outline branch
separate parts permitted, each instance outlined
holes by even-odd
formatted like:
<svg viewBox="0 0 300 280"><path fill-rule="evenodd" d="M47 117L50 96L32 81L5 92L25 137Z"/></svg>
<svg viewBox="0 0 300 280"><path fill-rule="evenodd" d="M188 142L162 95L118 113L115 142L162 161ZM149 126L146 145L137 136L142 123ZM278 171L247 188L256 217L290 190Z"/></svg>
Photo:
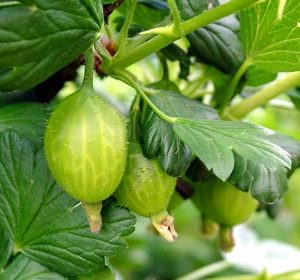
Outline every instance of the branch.
<svg viewBox="0 0 300 280"><path fill-rule="evenodd" d="M195 31L204 26L219 19L238 12L243 9L251 6L259 0L232 0L227 3L205 12L192 18L182 22L181 24L184 35L188 34ZM123 55L114 59L113 59L111 67L116 68L125 68L137 62L153 53L154 53L180 38L179 34L172 34L172 36L156 35L151 39L137 46L132 48L128 47L128 51ZM172 26L167 26L163 28L165 28L168 34L173 30ZM108 70L109 73L109 69L105 69Z"/></svg>
<svg viewBox="0 0 300 280"><path fill-rule="evenodd" d="M228 115L236 119L241 119L253 110L265 104L274 98L287 91L290 89L295 87L300 84L300 71L298 72L292 72L288 74L284 77L275 81L275 82L259 91L255 94L248 98L243 100L239 103L233 106L226 111L225 116Z"/></svg>
<svg viewBox="0 0 300 280"><path fill-rule="evenodd" d="M232 266L230 263L225 260L222 261L218 262L217 262L207 266L203 267L184 276L177 279L178 280L197 280L215 273L219 272Z"/></svg>
<svg viewBox="0 0 300 280"><path fill-rule="evenodd" d="M172 123L174 123L177 119L178 118L168 116L157 107L149 98L146 94L144 89L141 85L136 77L128 71L126 70L118 69L111 73L111 77L112 77L121 81L125 83L135 89L137 92L150 107L159 117L167 122Z"/></svg>

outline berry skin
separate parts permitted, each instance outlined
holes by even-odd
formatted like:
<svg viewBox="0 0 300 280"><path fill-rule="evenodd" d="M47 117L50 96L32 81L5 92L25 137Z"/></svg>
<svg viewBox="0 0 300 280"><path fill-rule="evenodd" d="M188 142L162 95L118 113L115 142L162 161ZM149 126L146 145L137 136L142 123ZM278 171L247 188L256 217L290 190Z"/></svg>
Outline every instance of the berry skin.
<svg viewBox="0 0 300 280"><path fill-rule="evenodd" d="M125 123L123 117L110 105L101 97L95 94L93 89L83 88L68 97L60 103L51 116L47 126L45 137L45 152L49 167L54 177L64 190L73 197L83 202L84 209L88 212L113 193L120 182L122 178L126 162L126 144L127 140ZM100 211L100 207L96 207L97 211ZM94 219L92 214L90 218Z"/></svg>
<svg viewBox="0 0 300 280"><path fill-rule="evenodd" d="M158 163L154 160L147 159L143 154L140 145L133 141L129 146L127 164L123 179L115 194L119 202L141 216L150 217L153 225L164 238L170 241L173 241L177 235L173 226L173 218L169 216L166 209L167 209L170 199L174 191L176 183L176 179L164 173L161 169Z"/></svg>
<svg viewBox="0 0 300 280"><path fill-rule="evenodd" d="M197 205L206 216L212 219L218 223L222 226L233 226L245 222L255 210L258 206L258 202L247 193L239 190L229 183L228 182L224 182L218 179L213 180L199 183L196 190L197 201L198 201Z"/></svg>

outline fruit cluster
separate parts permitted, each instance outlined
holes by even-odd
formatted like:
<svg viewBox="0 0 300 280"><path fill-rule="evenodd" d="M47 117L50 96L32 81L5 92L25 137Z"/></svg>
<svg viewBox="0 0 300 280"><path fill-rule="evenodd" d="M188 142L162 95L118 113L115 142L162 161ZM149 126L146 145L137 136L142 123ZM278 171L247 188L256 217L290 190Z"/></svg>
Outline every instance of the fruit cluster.
<svg viewBox="0 0 300 280"><path fill-rule="evenodd" d="M62 101L53 113L48 123L45 138L45 152L49 167L56 180L68 194L81 201L83 207L86 212L92 232L99 232L101 227L101 218L100 213L102 201L115 193L121 203L140 215L150 217L153 225L161 235L171 242L177 237L173 224L173 218L167 214L166 208L176 185L176 179L165 174L160 168L156 161L145 158L138 143L132 142L127 148L127 136L125 119L120 113L92 90L87 88L82 88Z"/></svg>
<svg viewBox="0 0 300 280"><path fill-rule="evenodd" d="M173 217L168 214L167 209L176 186L176 178L165 174L156 160L146 158L138 141L139 137L134 130L133 135L127 135L127 127L125 119L120 113L100 96L94 92L92 85L86 86L85 81L80 89L65 99L57 106L49 120L45 136L45 152L49 167L56 180L68 194L81 201L82 206L86 213L92 232L99 232L101 228L101 202L113 194L120 203L140 215L150 218L153 226L159 234L169 241L174 241L177 236L173 223ZM230 250L234 244L231 232L232 227L247 220L258 204L249 194L240 191L227 182L223 182L210 174L209 178L194 185L193 201L202 213L202 227L204 233L211 234L219 229L221 249ZM136 118L131 120L131 127L136 126Z"/></svg>

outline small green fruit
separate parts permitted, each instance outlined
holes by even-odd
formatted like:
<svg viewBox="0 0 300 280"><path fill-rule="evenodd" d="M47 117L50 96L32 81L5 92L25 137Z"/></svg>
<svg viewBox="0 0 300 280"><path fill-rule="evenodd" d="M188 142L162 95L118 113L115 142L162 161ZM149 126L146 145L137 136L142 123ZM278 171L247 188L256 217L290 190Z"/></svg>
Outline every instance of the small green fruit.
<svg viewBox="0 0 300 280"><path fill-rule="evenodd" d="M204 214L208 217L212 219L222 226L232 226L243 223L247 220L257 207L258 203L250 194L241 191L236 188L228 182L224 182L218 179L214 179L207 182L202 182L198 184L196 191L196 197L197 205Z"/></svg>
<svg viewBox="0 0 300 280"><path fill-rule="evenodd" d="M173 218L167 214L167 207L176 185L176 179L164 173L156 161L148 159L144 156L138 143L132 142L129 146L126 170L122 181L115 194L119 202L141 216L150 217L153 225L163 237L172 242L177 235L173 227Z"/></svg>
<svg viewBox="0 0 300 280"><path fill-rule="evenodd" d="M120 182L125 168L126 160L126 127L122 116L102 98L94 93L93 89L83 88L63 100L58 106L53 113L48 123L45 136L45 152L49 167L54 177L66 192L75 198L83 202L86 211L89 213L101 210L97 204L108 197L113 193ZM93 215L89 217L94 220L97 219Z"/></svg>
<svg viewBox="0 0 300 280"><path fill-rule="evenodd" d="M220 246L223 251L230 251L234 246L234 239L232 233L232 227L238 224L244 223L248 219L258 206L258 202L248 193L240 191L228 182L224 182L216 178L204 182L198 183L195 190L195 197L193 200L196 205L206 217L216 222L220 225L220 230L219 234L220 238Z"/></svg>

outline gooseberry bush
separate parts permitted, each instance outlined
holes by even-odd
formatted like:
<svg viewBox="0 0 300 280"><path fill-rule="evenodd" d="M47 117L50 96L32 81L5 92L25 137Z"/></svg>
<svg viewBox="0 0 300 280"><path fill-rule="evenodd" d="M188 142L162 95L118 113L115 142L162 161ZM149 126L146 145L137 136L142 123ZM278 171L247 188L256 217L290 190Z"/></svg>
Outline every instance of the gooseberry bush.
<svg viewBox="0 0 300 280"><path fill-rule="evenodd" d="M154 231L168 242L176 241L178 234L172 212L184 199L191 199L202 218L201 226L204 236L217 236L221 250L231 251L235 243L232 227L245 222L258 208L273 216L287 190L288 179L300 164L300 145L297 140L253 123L246 116L273 101L288 100L295 110L300 108L300 4L298 0L152 0L27 0L11 1L0 1L0 265L0 279L114 279L110 258L129 249L125 238L135 231L136 215L148 217ZM107 80L129 86L136 93L126 95L117 107L111 103L111 95L99 94L102 82ZM142 72L151 71L154 78L147 79ZM67 98L61 93L68 91Z"/></svg>

